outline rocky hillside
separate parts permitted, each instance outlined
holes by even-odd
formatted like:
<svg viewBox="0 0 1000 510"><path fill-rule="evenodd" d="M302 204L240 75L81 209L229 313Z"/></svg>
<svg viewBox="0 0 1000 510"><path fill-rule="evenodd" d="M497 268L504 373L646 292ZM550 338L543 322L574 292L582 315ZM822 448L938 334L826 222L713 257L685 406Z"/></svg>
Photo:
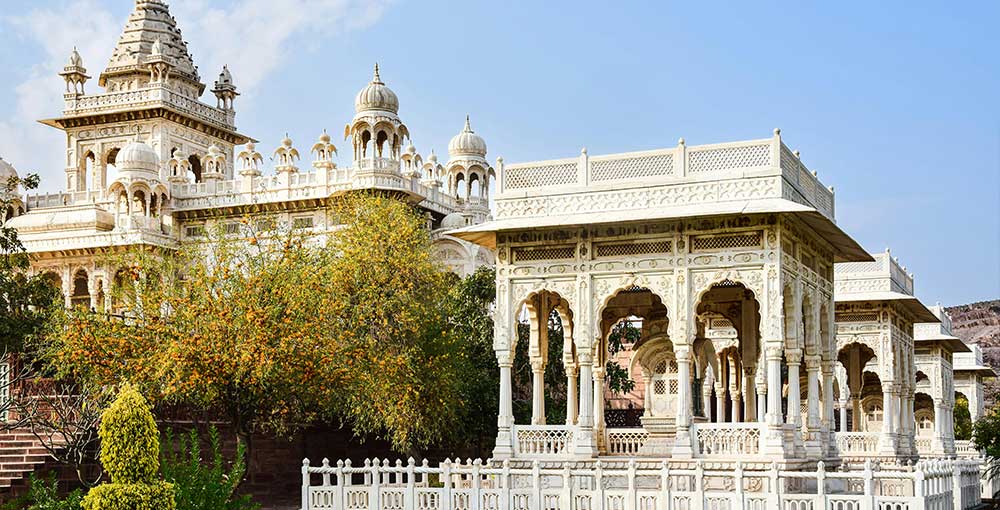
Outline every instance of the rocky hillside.
<svg viewBox="0 0 1000 510"><path fill-rule="evenodd" d="M967 342L980 344L984 351L1000 349L1000 300L994 300L945 308L952 320L953 333Z"/></svg>

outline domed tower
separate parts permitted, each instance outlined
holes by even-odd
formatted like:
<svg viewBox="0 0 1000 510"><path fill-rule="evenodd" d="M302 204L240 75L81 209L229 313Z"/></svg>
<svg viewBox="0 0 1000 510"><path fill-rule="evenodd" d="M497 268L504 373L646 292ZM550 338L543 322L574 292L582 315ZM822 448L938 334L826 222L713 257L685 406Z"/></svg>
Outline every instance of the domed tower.
<svg viewBox="0 0 1000 510"><path fill-rule="evenodd" d="M449 153L449 159L445 166L447 170L448 193L465 202L467 208L483 209L488 212L489 184L495 173L493 169L486 160L487 146L483 138L478 135L472 130L468 115L463 130L451 139L448 149Z"/></svg>
<svg viewBox="0 0 1000 510"><path fill-rule="evenodd" d="M345 126L345 139L351 138L355 165L360 168L362 161L380 159L399 160L404 142L410 136L407 128L398 117L399 102L397 96L380 78L378 64L376 64L372 81L357 94L355 101L355 114L351 123Z"/></svg>
<svg viewBox="0 0 1000 510"><path fill-rule="evenodd" d="M140 228L160 230L162 213L168 199L166 187L160 182L159 169L159 157L149 145L137 139L120 149L115 159L118 175L108 188L108 193L113 199L117 227L127 229Z"/></svg>
<svg viewBox="0 0 1000 510"><path fill-rule="evenodd" d="M82 58L75 47L74 48L67 64L59 75L63 77L66 83L66 94L80 95L85 94L84 85L90 77L86 73L86 69L83 64Z"/></svg>

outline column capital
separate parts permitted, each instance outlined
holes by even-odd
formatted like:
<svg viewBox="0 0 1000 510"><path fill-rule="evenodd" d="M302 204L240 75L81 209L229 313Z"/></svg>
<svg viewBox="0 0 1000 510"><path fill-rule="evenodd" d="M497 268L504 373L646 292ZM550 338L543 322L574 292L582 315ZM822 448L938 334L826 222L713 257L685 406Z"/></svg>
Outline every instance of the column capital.
<svg viewBox="0 0 1000 510"><path fill-rule="evenodd" d="M534 359L530 362L533 372L543 372L546 367L546 363L541 359Z"/></svg>
<svg viewBox="0 0 1000 510"><path fill-rule="evenodd" d="M818 355L807 355L803 357L808 371L816 371L820 370L821 366L821 357Z"/></svg>
<svg viewBox="0 0 1000 510"><path fill-rule="evenodd" d="M775 345L776 346L767 346L765 351L766 359L771 360L780 360L784 352L783 347Z"/></svg>
<svg viewBox="0 0 1000 510"><path fill-rule="evenodd" d="M785 349L785 356L788 364L798 364L801 362L803 353L801 349L794 348L796 349Z"/></svg>
<svg viewBox="0 0 1000 510"><path fill-rule="evenodd" d="M501 367L511 367L513 363L513 356L511 352L506 350L496 351L495 352L497 359L498 365Z"/></svg>

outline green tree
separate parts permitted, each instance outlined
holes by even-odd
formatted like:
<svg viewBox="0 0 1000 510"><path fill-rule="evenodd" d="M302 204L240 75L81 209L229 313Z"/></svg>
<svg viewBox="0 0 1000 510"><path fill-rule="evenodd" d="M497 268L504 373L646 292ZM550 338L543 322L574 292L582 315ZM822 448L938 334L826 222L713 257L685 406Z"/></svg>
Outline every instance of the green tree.
<svg viewBox="0 0 1000 510"><path fill-rule="evenodd" d="M386 437L399 452L433 444L448 434L457 419L463 353L448 323L449 276L434 255L423 218L399 199L367 195L347 195L334 206L335 218L344 226L326 241L288 230L258 231L247 218L240 235L211 232L207 242L184 246L176 253L133 252L112 264L123 269L112 292L120 315L97 314L77 309L62 313L54 321L45 359L63 376L102 385L132 381L154 400L216 410L235 428L242 444L248 444L254 432L287 433L319 420L344 421L360 434Z"/></svg>
<svg viewBox="0 0 1000 510"><path fill-rule="evenodd" d="M985 475L987 478L1000 476L1000 404L990 409L988 413L974 423L972 435L972 441L975 448L984 454L987 460L987 469Z"/></svg>
<svg viewBox="0 0 1000 510"><path fill-rule="evenodd" d="M26 340L36 335L42 330L49 315L58 303L59 290L55 288L41 275L32 275L28 273L30 260L15 230L4 222L8 209L14 206L14 197L19 188L26 190L37 188L39 181L37 175L31 174L21 178L13 177L6 182L0 182L0 247L0 319L0 354L22 351Z"/></svg>
<svg viewBox="0 0 1000 510"><path fill-rule="evenodd" d="M953 417L955 439L960 440L967 440L971 439L973 431L973 425L969 408L969 401L962 395L956 395Z"/></svg>

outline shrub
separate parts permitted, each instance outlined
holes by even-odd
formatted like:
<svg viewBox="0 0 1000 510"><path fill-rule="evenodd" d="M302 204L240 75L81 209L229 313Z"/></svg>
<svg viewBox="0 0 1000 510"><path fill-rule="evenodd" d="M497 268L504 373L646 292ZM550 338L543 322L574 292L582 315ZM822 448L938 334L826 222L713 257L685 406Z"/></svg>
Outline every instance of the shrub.
<svg viewBox="0 0 1000 510"><path fill-rule="evenodd" d="M161 466L161 470L165 479L175 486L176 510L256 510L260 506L252 502L249 495L237 496L235 493L246 472L245 457L246 446L241 443L237 447L236 457L227 471L221 448L218 430L214 426L209 428L209 459L203 459L199 435L196 429L181 435L175 439L171 431L167 431Z"/></svg>
<svg viewBox="0 0 1000 510"><path fill-rule="evenodd" d="M159 441L157 428L148 404L135 388L125 385L111 406L103 412L99 432L102 441L100 458L105 469L111 476L111 482L94 488L83 498L83 510L175 510L174 489L170 483L155 479L159 469Z"/></svg>
<svg viewBox="0 0 1000 510"><path fill-rule="evenodd" d="M7 503L0 506L0 510L81 510L81 502L84 494L78 489L71 492L64 498L60 498L58 490L58 482L54 474L48 478L39 478L32 472L29 476L29 489L28 493Z"/></svg>

